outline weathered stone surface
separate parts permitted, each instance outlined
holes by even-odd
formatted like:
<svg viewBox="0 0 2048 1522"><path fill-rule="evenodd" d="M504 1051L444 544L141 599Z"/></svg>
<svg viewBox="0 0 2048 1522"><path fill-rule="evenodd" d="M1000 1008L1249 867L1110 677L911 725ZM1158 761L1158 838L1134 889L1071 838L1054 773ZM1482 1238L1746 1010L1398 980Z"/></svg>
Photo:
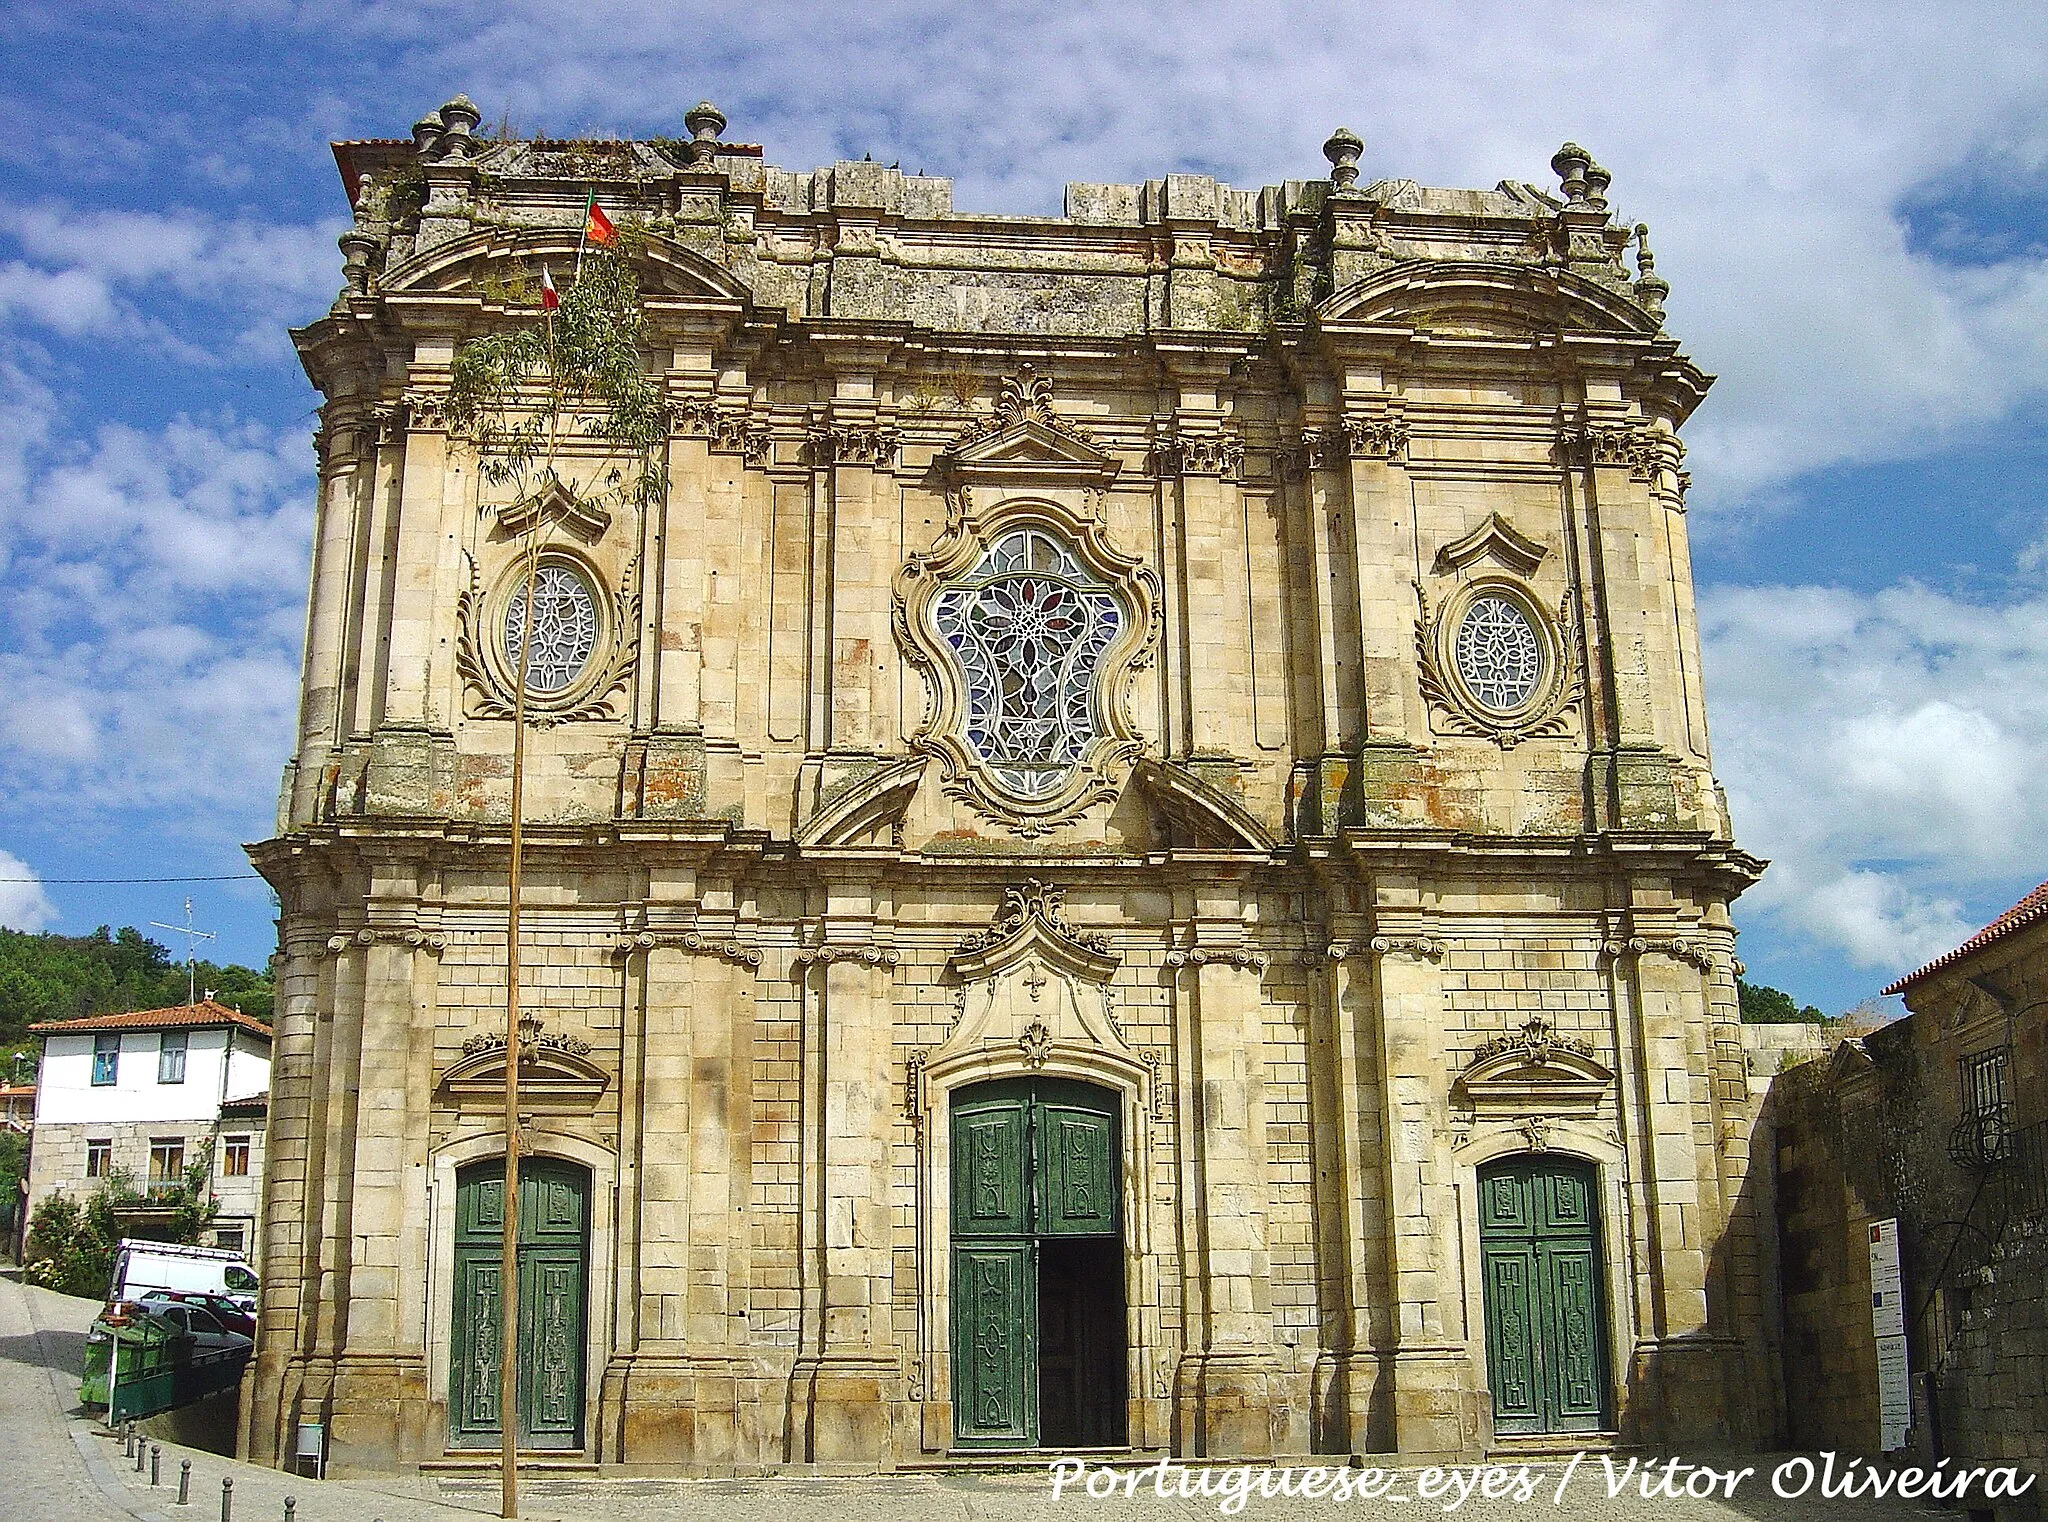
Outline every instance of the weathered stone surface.
<svg viewBox="0 0 2048 1522"><path fill-rule="evenodd" d="M558 1086L525 1146L588 1169L599 1210L590 1240L582 1439L598 1462L644 1468L897 1463L955 1442L947 1135L951 1096L984 1079L1062 1076L1111 1091L1120 1117L1128 1439L1185 1453L1480 1452L1492 1428L1474 1206L1482 1169L1537 1152L1585 1160L1598 1175L1606 1420L1632 1440L1757 1439L1773 1420L1747 1349L1762 1318L1727 903L1760 868L1733 846L1707 755L1675 433L1708 384L1638 300L1588 168L1565 196L1357 182L1358 153L1333 137L1338 178L1241 191L1199 175L1069 188L1064 219L957 212L947 182L865 162L791 173L742 145L453 143L345 145L346 170L366 177L348 290L296 342L327 403L304 707L278 838L253 849L284 905L265 1328L245 1442L270 1460L298 1417L332 1412L342 1467L406 1466L447 1444L455 1170L492 1154L499 1121L441 1082L475 1036L503 1028L510 725L501 638L515 550L436 407L461 341L537 315L504 295L543 264L567 278L589 185L621 226L638 225L651 347L676 417L664 500L548 545L592 593L590 654L527 739L523 983L531 1010L605 1080ZM1025 532L1106 634L1069 706L1042 710L1071 748L998 756L955 641L973 590L1006 536ZM1613 1076L1596 1097L1476 1113L1453 1083L1477 1052L1540 1019ZM1015 964L956 959L1035 884L1065 901Z"/></svg>

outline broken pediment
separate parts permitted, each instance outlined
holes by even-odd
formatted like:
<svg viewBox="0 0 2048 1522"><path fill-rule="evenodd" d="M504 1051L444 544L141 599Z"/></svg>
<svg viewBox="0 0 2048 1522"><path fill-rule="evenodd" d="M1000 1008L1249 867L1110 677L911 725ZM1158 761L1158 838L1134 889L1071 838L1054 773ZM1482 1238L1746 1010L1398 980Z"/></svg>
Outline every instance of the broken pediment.
<svg viewBox="0 0 2048 1522"><path fill-rule="evenodd" d="M521 1114L586 1114L593 1110L609 1085L610 1074L589 1059L590 1043L563 1033L542 1032L531 1038L522 1036L519 1097ZM505 1037L499 1033L479 1032L464 1043L464 1055L444 1072L437 1089L443 1101L465 1112L503 1112L505 1084Z"/></svg>
<svg viewBox="0 0 2048 1522"><path fill-rule="evenodd" d="M803 847L862 845L899 825L917 789L930 758L922 755L880 765L827 798L796 830L796 842Z"/></svg>
<svg viewBox="0 0 2048 1522"><path fill-rule="evenodd" d="M540 488L515 502L498 506L495 514L498 527L513 536L520 537L535 529L557 522L588 544L600 540L612 520L609 513L584 501L571 489L559 480L551 480Z"/></svg>
<svg viewBox="0 0 2048 1522"><path fill-rule="evenodd" d="M965 981L992 978L1025 958L1035 956L1072 974L1097 983L1108 982L1122 960L1110 948L1107 936L1073 927L1064 917L1064 890L1032 878L1023 885L1008 888L1001 908L988 929L961 941L949 963L949 970Z"/></svg>
<svg viewBox="0 0 2048 1522"><path fill-rule="evenodd" d="M1196 845L1215 849L1269 852L1277 845L1273 836L1240 800L1183 764L1146 759L1139 761L1133 774L1158 812L1180 830L1191 836Z"/></svg>
<svg viewBox="0 0 2048 1522"><path fill-rule="evenodd" d="M992 418L957 441L940 459L941 472L961 483L1017 484L1022 483L1106 487L1119 472L1122 463L1101 450L1085 432L1053 412L1050 383L1026 367L1019 375L1005 380Z"/></svg>
<svg viewBox="0 0 2048 1522"><path fill-rule="evenodd" d="M1450 574L1489 557L1509 572L1524 577L1531 575L1548 553L1547 546L1522 534L1496 512L1480 526L1456 541L1440 548L1432 567L1438 575Z"/></svg>
<svg viewBox="0 0 2048 1522"><path fill-rule="evenodd" d="M1557 1033L1541 1015L1531 1017L1516 1034L1499 1037L1481 1046L1454 1085L1454 1095L1478 1116L1541 1116L1583 1119L1597 1114L1614 1081L1614 1072L1596 1059L1590 1044Z"/></svg>

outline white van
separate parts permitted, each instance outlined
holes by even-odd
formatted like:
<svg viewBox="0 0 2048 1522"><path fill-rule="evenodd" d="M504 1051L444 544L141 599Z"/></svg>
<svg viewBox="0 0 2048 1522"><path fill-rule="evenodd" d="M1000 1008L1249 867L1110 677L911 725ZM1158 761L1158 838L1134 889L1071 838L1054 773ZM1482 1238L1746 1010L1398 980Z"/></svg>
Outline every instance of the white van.
<svg viewBox="0 0 2048 1522"><path fill-rule="evenodd" d="M109 1301L135 1300L152 1291L164 1290L221 1294L251 1313L255 1310L258 1278L239 1254L229 1250L123 1238L118 1244L109 1296Z"/></svg>

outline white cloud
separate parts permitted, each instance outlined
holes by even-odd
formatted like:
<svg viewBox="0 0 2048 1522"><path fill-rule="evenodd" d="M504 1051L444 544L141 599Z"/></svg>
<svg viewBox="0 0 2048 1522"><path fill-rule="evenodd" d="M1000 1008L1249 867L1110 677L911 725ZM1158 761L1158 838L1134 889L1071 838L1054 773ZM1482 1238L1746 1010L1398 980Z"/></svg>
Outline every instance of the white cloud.
<svg viewBox="0 0 2048 1522"><path fill-rule="evenodd" d="M0 418L22 430L0 452L0 570L0 686L10 697L0 721L0 793L12 807L103 812L130 807L166 807L188 818L261 819L286 751L296 701L298 645L310 522L311 459L305 436L234 419L177 418L156 431L106 424L89 440L66 439L56 428L58 399L18 374L0 373Z"/></svg>
<svg viewBox="0 0 2048 1522"><path fill-rule="evenodd" d="M119 334L144 337L192 358L219 346L217 327L198 345L176 336L196 308L210 316L224 309L239 316L226 332L238 350L275 351L285 323L307 319L339 286L339 263L334 240L343 224L338 218L313 226L268 225L245 218L224 219L182 209L163 211L81 210L60 201L25 206L0 203L0 229L24 256L0 265L0 318L40 325L66 337Z"/></svg>
<svg viewBox="0 0 2048 1522"><path fill-rule="evenodd" d="M1909 583L1866 596L1827 586L1706 588L1700 601L1717 765L1735 810L1738 839L1774 864L1743 906L1872 971L1899 973L1954 946L1975 928L1962 907L1966 892L2048 875L2039 844L2048 833L2048 798L2037 782L2048 770L2048 597L1985 605Z"/></svg>
<svg viewBox="0 0 2048 1522"><path fill-rule="evenodd" d="M48 898L36 873L15 855L0 849L0 926L21 931L40 932L56 920L56 909Z"/></svg>
<svg viewBox="0 0 2048 1522"><path fill-rule="evenodd" d="M508 109L519 128L679 130L682 111L708 93L728 112L732 139L764 143L770 161L794 169L862 153L958 178L960 204L995 211L1057 210L1061 181L1140 178L1195 167L1246 185L1322 176L1321 141L1341 121L1365 138L1365 171L1452 185L1489 185L1504 177L1549 183L1548 156L1565 137L1584 142L1614 170L1616 207L1653 224L1661 271L1674 282L1673 329L1723 381L1690 435L1705 507L1825 465L1921 454L2048 388L2048 263L2035 251L1963 272L1915 255L1898 216L1908 195L1952 183L1973 163L2037 172L2048 136L2048 35L2033 4L1803 11L1765 3L1708 7L1674 1L1590 12L1580 5L1480 3L1424 6L1210 5L1198 15L1172 3L939 9L902 0L827 11L812 3L759 4L724 32L661 0L626 0L567 11L548 0L446 6L431 28L399 7L366 6L356 23L406 54L408 76L462 83L491 121Z"/></svg>

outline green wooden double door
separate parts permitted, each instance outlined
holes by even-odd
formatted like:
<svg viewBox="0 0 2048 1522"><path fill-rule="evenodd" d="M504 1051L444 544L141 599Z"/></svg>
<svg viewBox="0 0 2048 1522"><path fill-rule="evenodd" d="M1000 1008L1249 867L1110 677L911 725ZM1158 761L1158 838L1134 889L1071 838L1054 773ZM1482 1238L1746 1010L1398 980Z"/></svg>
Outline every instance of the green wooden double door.
<svg viewBox="0 0 2048 1522"><path fill-rule="evenodd" d="M1607 1426L1608 1365L1595 1172L1590 1165L1548 1157L1519 1157L1491 1166L1479 1176L1480 1227L1488 1359L1497 1434L1596 1431Z"/></svg>
<svg viewBox="0 0 2048 1522"><path fill-rule="evenodd" d="M1126 1342L1118 1096L1094 1086L1061 1080L1017 1080L980 1085L955 1095L951 1109L951 1313L955 1440L961 1448L1121 1446L1126 1440Z"/></svg>
<svg viewBox="0 0 2048 1522"><path fill-rule="evenodd" d="M580 1449L583 1445L586 1292L589 1231L589 1173L576 1165L536 1158L522 1161L519 1184L517 1271L518 1444L522 1449ZM471 1165L458 1174L451 1346L450 1428L453 1447L496 1447L501 1440L500 1373L504 1169L502 1159Z"/></svg>

